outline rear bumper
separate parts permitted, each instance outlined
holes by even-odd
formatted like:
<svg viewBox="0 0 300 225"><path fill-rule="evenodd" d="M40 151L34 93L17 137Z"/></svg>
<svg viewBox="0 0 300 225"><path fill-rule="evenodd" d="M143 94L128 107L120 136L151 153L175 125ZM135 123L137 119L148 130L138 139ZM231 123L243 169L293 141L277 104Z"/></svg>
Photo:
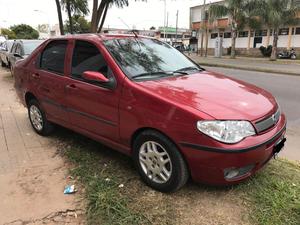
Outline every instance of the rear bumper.
<svg viewBox="0 0 300 225"><path fill-rule="evenodd" d="M276 126L270 131L264 134L257 136L258 143L238 148L229 145L228 148L203 146L196 144L182 142L180 143L181 149L188 162L193 180L198 182L216 185L226 185L238 183L243 180L249 177L264 166L273 156L277 149L277 152L281 146L276 147L281 140L285 141L284 137L286 132L286 120L283 114L281 118ZM242 168L252 168L243 174L230 179L226 179L224 172L235 168L237 169ZM251 138L255 140L255 137Z"/></svg>

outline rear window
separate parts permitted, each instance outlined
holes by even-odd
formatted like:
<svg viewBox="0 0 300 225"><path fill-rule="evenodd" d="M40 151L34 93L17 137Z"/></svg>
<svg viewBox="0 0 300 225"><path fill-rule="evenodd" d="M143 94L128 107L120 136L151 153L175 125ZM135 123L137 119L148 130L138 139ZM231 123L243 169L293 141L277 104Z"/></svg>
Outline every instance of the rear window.
<svg viewBox="0 0 300 225"><path fill-rule="evenodd" d="M65 40L61 40L57 41L53 41L48 44L42 53L41 56L40 64L40 68L48 71L53 72L60 74L64 74L64 68L65 56L67 45L67 41Z"/></svg>

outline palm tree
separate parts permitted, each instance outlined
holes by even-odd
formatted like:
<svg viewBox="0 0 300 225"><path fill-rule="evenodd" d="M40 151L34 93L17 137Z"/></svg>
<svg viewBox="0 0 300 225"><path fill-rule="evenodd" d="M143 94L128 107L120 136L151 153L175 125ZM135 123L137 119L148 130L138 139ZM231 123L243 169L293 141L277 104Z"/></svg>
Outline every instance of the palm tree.
<svg viewBox="0 0 300 225"><path fill-rule="evenodd" d="M81 15L86 15L89 13L88 4L87 0L61 0L61 4L65 10L67 12L70 26L70 33L73 34L73 25L72 14Z"/></svg>
<svg viewBox="0 0 300 225"><path fill-rule="evenodd" d="M247 19L250 15L246 13L249 12L249 8L253 8L256 4L257 0L225 0L225 2L224 3L211 5L209 8L209 13L211 21L212 20L223 17L224 16L228 16L231 29L231 58L235 58L236 53L235 48L238 29L239 31L244 25L248 23Z"/></svg>
<svg viewBox="0 0 300 225"><path fill-rule="evenodd" d="M59 0L55 0L57 8L58 18L59 22L60 34L63 35L64 35L64 31L63 24L62 15L61 8Z"/></svg>
<svg viewBox="0 0 300 225"><path fill-rule="evenodd" d="M117 6L118 8L122 8L129 5L129 0L101 0L99 5L99 1L97 0L93 0L93 6L91 24L91 32L95 33L96 32L100 32L103 26L107 15L108 9L110 7L113 5ZM144 1L146 0L142 0ZM100 27L99 24L100 23Z"/></svg>
<svg viewBox="0 0 300 225"><path fill-rule="evenodd" d="M282 27L289 26L297 24L300 20L296 17L300 9L299 6L294 5L291 0L265 0L261 2L261 7L259 7L260 11L260 15L263 22L268 25L269 28L273 29L273 45L272 52L270 60L275 61L277 58L277 45L278 41L279 29Z"/></svg>

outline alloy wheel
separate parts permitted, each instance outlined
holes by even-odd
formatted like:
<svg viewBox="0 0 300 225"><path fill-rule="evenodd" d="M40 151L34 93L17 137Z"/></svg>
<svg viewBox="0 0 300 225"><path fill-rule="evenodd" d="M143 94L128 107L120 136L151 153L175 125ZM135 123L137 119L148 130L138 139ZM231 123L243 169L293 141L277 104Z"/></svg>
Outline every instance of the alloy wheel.
<svg viewBox="0 0 300 225"><path fill-rule="evenodd" d="M162 146L158 143L154 141L147 141L141 145L139 152L139 162L141 166L143 171L148 178L154 182L161 184L165 183L170 179L172 172L172 164L171 159L168 153L163 146Z"/></svg>
<svg viewBox="0 0 300 225"><path fill-rule="evenodd" d="M29 113L31 121L33 125L36 130L41 131L43 128L43 119L42 114L38 107L34 106L36 105L32 105L30 106L30 110L29 112L31 113Z"/></svg>

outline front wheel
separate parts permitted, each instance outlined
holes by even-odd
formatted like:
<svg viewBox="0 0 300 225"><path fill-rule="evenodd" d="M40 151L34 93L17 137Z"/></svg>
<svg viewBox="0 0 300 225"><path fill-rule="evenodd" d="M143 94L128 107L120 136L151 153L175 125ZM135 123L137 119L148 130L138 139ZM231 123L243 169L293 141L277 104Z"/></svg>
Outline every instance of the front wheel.
<svg viewBox="0 0 300 225"><path fill-rule="evenodd" d="M171 192L175 191L179 189L187 182L189 175L187 166L183 158L175 144L168 138L160 133L152 130L147 130L138 135L133 144L133 155L135 164L140 174L143 181L149 186L159 191L164 192Z"/></svg>
<svg viewBox="0 0 300 225"><path fill-rule="evenodd" d="M41 108L38 101L35 99L33 99L29 101L28 106L28 115L32 126L36 133L40 134L38 135L46 136L50 134L52 132L53 128L53 124L47 120L45 114Z"/></svg>

